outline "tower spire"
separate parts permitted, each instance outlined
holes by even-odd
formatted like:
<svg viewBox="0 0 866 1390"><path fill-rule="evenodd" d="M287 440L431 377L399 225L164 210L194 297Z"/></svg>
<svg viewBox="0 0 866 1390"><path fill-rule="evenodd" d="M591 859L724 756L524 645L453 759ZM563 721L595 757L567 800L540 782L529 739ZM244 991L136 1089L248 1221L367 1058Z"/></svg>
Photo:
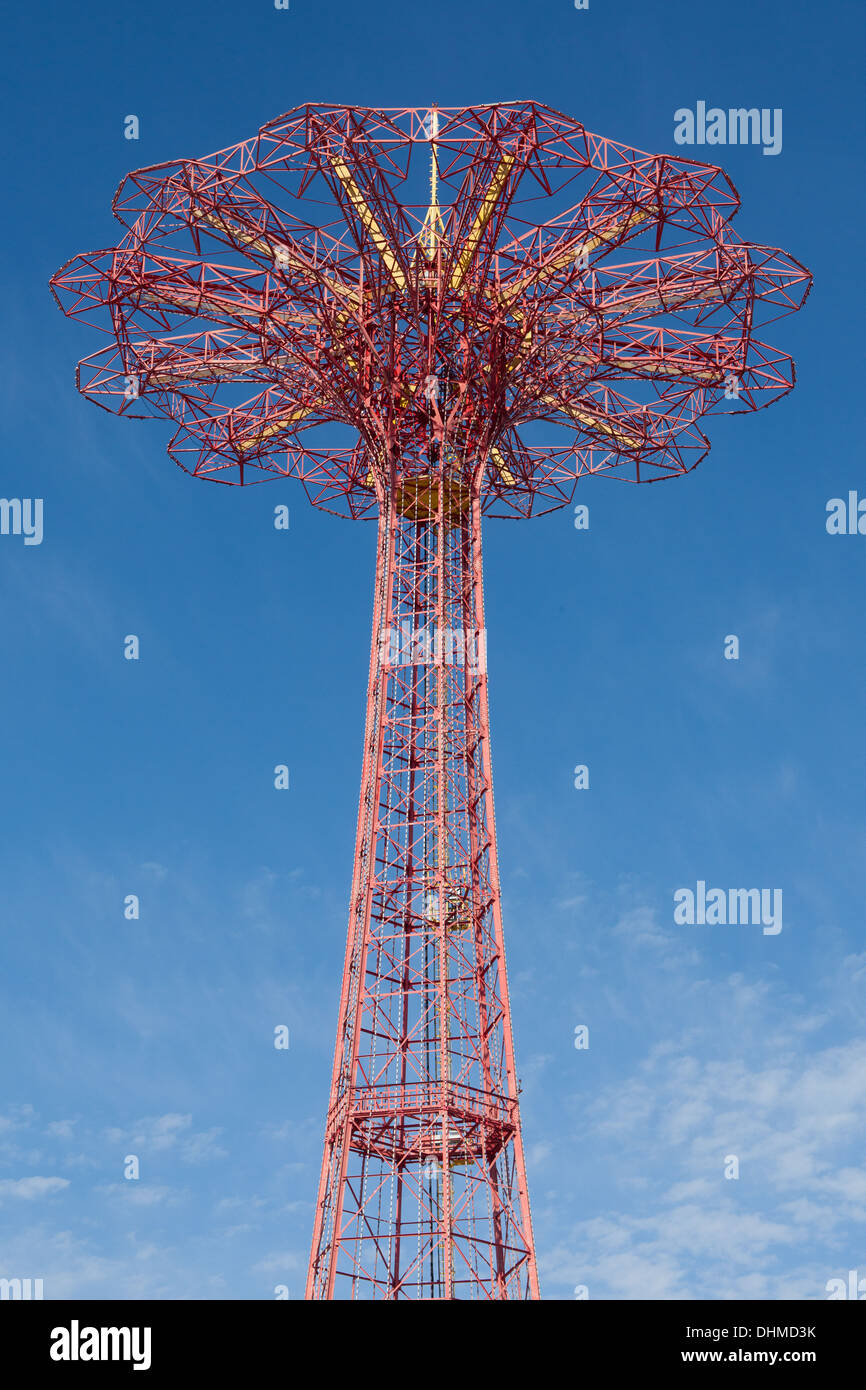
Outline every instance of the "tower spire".
<svg viewBox="0 0 866 1390"><path fill-rule="evenodd" d="M445 229L440 207L438 193L439 177L437 143L439 131L439 108L434 105L428 114L427 125L431 147L429 207L420 233L419 240L425 258L429 263L435 260L438 245L444 240Z"/></svg>

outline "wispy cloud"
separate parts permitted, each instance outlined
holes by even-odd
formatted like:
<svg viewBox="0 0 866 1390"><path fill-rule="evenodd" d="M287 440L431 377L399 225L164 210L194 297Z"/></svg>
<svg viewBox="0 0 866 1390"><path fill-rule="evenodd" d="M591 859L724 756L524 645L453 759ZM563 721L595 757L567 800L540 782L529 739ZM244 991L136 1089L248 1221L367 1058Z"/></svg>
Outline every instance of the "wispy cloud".
<svg viewBox="0 0 866 1390"><path fill-rule="evenodd" d="M29 1176L17 1179L0 1179L0 1200L8 1198L32 1201L55 1194L70 1186L69 1179L58 1177Z"/></svg>

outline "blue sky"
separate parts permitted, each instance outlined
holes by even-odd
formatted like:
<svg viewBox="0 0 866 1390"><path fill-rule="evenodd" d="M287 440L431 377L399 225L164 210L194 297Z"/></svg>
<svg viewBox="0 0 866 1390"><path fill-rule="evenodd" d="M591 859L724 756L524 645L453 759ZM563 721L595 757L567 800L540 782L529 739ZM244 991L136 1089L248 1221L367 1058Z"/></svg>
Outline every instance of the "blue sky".
<svg viewBox="0 0 866 1390"><path fill-rule="evenodd" d="M847 184L863 134L858 88L863 12L844 0L824 11L796 0L734 0L720 9L681 1L595 0L581 13L567 0L439 0L439 4L239 3L62 6L14 9L4 64L8 210L4 218L3 495L44 498L44 543L0 535L2 774L0 1001L0 1277L43 1277L46 1297L271 1298L278 1283L303 1292L333 1044L359 777L375 531L315 512L289 483L226 490L190 480L165 457L166 425L113 419L74 392L74 362L102 344L56 311L46 281L72 254L114 241L110 197L128 169L231 145L300 101L442 106L533 98L637 149L674 152L674 110L696 104L783 108L784 144L775 158L752 146L709 149L741 192L740 235L784 248L814 270L816 287L804 311L770 333L798 362L799 388L771 411L709 422L714 451L695 473L661 489L588 482L589 530L575 531L569 510L521 526L489 522L486 537L487 610L497 804L507 949L542 1292L563 1299L585 1284L592 1298L824 1298L826 1280L866 1266L866 992L863 686L866 537L826 534L827 499L863 491L859 247L863 195ZM784 929L675 925L672 893L695 883L783 889ZM273 790L274 764L291 766L291 791ZM125 634L140 635L141 661L123 660ZM291 506L290 531L273 530L273 507ZM123 1180L127 1153L140 1155L141 1180ZM741 637L739 662L722 659L728 633ZM141 896L141 920L123 919L128 893ZM590 790L574 790L575 764L590 766ZM142 122L137 144L122 137L128 113ZM275 1025L290 1027L289 1051L272 1047ZM572 1046L578 1024L590 1027L589 1050ZM739 1157L739 1179L724 1178L725 1156Z"/></svg>

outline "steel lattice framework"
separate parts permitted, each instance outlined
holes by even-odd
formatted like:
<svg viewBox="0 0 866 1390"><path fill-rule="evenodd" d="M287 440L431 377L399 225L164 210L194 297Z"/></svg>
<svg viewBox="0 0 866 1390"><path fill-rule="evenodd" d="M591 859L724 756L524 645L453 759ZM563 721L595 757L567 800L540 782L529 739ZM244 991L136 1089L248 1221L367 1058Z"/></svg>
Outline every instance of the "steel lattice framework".
<svg viewBox="0 0 866 1390"><path fill-rule="evenodd" d="M111 344L79 365L79 387L90 399L122 415L165 415L176 425L168 454L193 475L238 485L275 477L299 479L313 504L353 517L378 517L378 549L361 795L339 1024L307 1294L311 1298L538 1298L505 968L491 777L481 550L481 514L524 517L566 504L580 476L597 472L649 482L693 469L710 446L698 423L709 412L756 410L792 389L793 361L756 337L760 323L798 309L811 286L808 271L780 250L743 243L731 229L739 198L722 170L685 160L643 154L591 134L576 120L526 101L454 110L301 106L264 126L256 137L210 157L149 167L126 178L113 203L125 232L117 247L73 259L51 281L63 311L107 327Z"/></svg>

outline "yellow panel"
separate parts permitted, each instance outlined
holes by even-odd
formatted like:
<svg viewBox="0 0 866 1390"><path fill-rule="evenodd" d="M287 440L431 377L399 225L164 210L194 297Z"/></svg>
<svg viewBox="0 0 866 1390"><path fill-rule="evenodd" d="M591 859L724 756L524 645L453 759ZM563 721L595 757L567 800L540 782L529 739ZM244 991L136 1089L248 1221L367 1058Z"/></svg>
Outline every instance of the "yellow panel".
<svg viewBox="0 0 866 1390"><path fill-rule="evenodd" d="M415 522L431 522L437 520L439 501L439 480L438 475L425 475L405 476L399 483L396 500L396 508L400 516ZM458 523L461 516L468 511L471 503L471 493L462 478L454 477L445 480L443 503L443 519L446 525Z"/></svg>
<svg viewBox="0 0 866 1390"><path fill-rule="evenodd" d="M506 467L504 458L498 447L494 446L490 449L490 457L494 464L498 469L501 480L505 485L510 487L515 485L515 478L508 468Z"/></svg>
<svg viewBox="0 0 866 1390"><path fill-rule="evenodd" d="M512 153L506 153L502 158L480 207L474 223L468 235L451 276L451 289L459 290L471 264L496 205L506 185L508 176L517 156Z"/></svg>
<svg viewBox="0 0 866 1390"><path fill-rule="evenodd" d="M686 378L714 383L718 383L725 379L723 369L692 370L676 362L656 361L649 357L632 356L628 357L611 356L600 359L589 353L577 353L572 360L586 364L596 364L600 367L614 366L625 371L634 370L650 375Z"/></svg>
<svg viewBox="0 0 866 1390"><path fill-rule="evenodd" d="M719 383L724 380L724 373L720 370L692 370L687 367L673 363L644 361L638 358L614 358L608 359L611 364L626 370L632 367L646 374L682 378L691 378L695 380L713 383Z"/></svg>
<svg viewBox="0 0 866 1390"><path fill-rule="evenodd" d="M518 347L517 351L507 364L507 370L510 371L522 361L527 355L531 351L533 339L533 331L530 327L523 336ZM511 311L514 318L519 324L525 323L525 315L519 310L515 309Z"/></svg>
<svg viewBox="0 0 866 1390"><path fill-rule="evenodd" d="M254 234L245 232L239 225L222 218L215 214L199 209L194 209L191 215L197 221L201 221L239 242L261 252L273 256L277 255L269 242L258 237Z"/></svg>
<svg viewBox="0 0 866 1390"><path fill-rule="evenodd" d="M368 206L349 169L343 161L332 157L331 162L338 177L345 188L355 210L378 252L396 287L401 290L406 290L406 278L390 244L378 224L372 212Z"/></svg>
<svg viewBox="0 0 866 1390"><path fill-rule="evenodd" d="M638 210L629 217L616 225L607 232L602 232L585 242L574 247L571 253L574 259L615 239L635 226L650 219L655 215L654 211Z"/></svg>
<svg viewBox="0 0 866 1390"><path fill-rule="evenodd" d="M656 212L640 209L608 230L600 233L584 242L572 242L559 255L539 269L531 272L512 284L506 286L503 298L510 298L533 283L541 283L559 270L568 266L581 256L613 240L636 225L651 219Z"/></svg>
<svg viewBox="0 0 866 1390"><path fill-rule="evenodd" d="M269 438L290 428L292 424L313 412L317 406L311 406L299 408L293 411L284 413L250 439L240 442L236 446L240 452L250 451Z"/></svg>
<svg viewBox="0 0 866 1390"><path fill-rule="evenodd" d="M183 295L173 294L169 291L144 290L140 296L142 302L173 307L188 315L202 316L202 311L209 307L222 313L238 317L257 318L262 316L263 311L244 308L218 296L203 292L193 295Z"/></svg>
<svg viewBox="0 0 866 1390"><path fill-rule="evenodd" d="M554 396L546 396L542 398L544 404L551 405L577 422L599 433L609 436L624 447L629 448L639 447L643 443L641 439L633 437L613 426L606 423L588 412L582 411L568 404L564 403Z"/></svg>
<svg viewBox="0 0 866 1390"><path fill-rule="evenodd" d="M629 314L646 309L651 305L659 312L672 312L684 306L702 302L720 302L723 298L721 287L713 286L708 289L696 291L684 291L677 295L664 294L655 289L624 298L610 305L600 302L595 306L605 315Z"/></svg>
<svg viewBox="0 0 866 1390"><path fill-rule="evenodd" d="M265 364L260 361L222 367L218 364L193 366L186 367L182 365L146 372L149 383L161 384L163 381L210 380L214 378L227 380L247 374L248 372L261 370Z"/></svg>
<svg viewBox="0 0 866 1390"><path fill-rule="evenodd" d="M194 210L192 216L197 220L201 220L230 238L263 254L271 256L278 267L284 265L308 276L314 276L322 274L282 244L270 242L253 234L245 232L238 224L203 210ZM354 300L358 300L358 290L343 285L330 277L321 275L321 279L334 293Z"/></svg>

